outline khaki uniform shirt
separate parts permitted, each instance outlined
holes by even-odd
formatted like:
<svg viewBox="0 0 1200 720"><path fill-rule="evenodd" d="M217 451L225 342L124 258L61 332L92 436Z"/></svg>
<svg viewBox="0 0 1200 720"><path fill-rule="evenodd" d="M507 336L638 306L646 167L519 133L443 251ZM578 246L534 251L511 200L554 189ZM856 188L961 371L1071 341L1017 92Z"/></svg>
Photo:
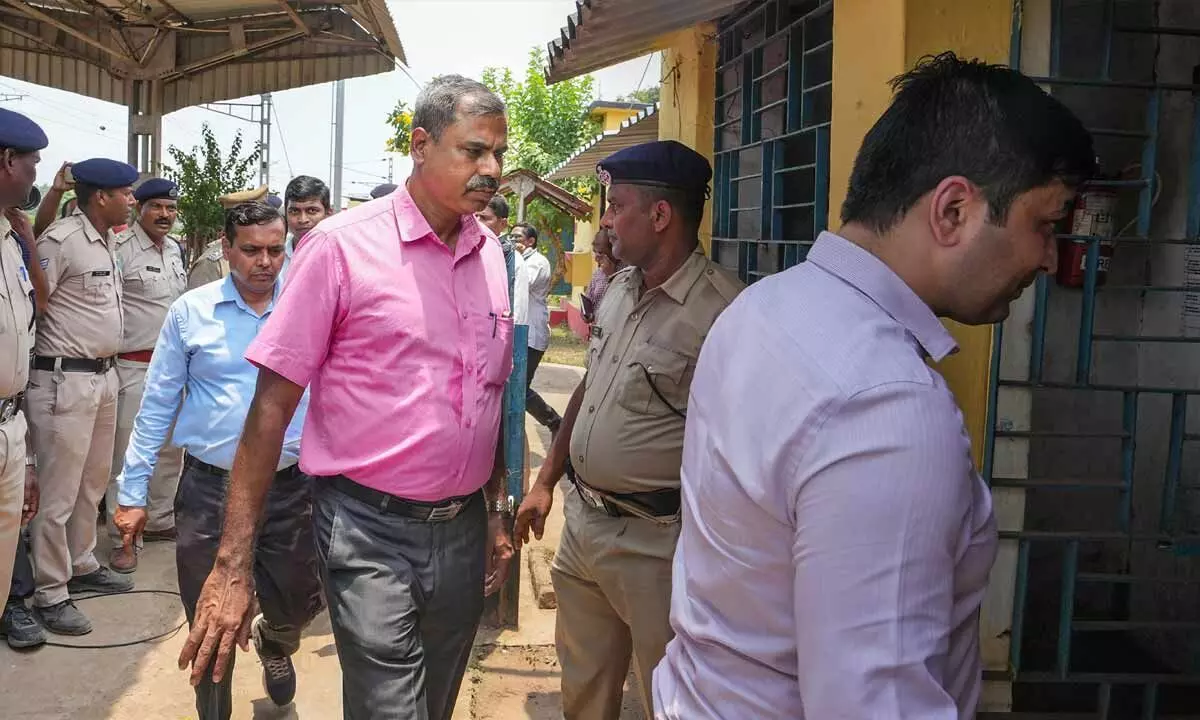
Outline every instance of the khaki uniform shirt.
<svg viewBox="0 0 1200 720"><path fill-rule="evenodd" d="M121 272L123 289L122 307L124 326L120 352L132 352L153 349L171 303L185 291L187 280L178 241L169 236L165 237L161 248L152 241L139 222L135 223L117 237L116 255Z"/></svg>
<svg viewBox="0 0 1200 720"><path fill-rule="evenodd" d="M25 391L29 376L30 356L34 340L32 324L35 310L31 295L32 285L29 273L23 262L22 253L15 236L11 235L10 222L0 214L0 399L10 398Z"/></svg>
<svg viewBox="0 0 1200 720"><path fill-rule="evenodd" d="M115 237L109 231L107 239L98 232L82 212L76 212L53 223L38 239L37 246L49 287L48 303L37 327L35 350L37 355L81 359L97 359L116 355L122 338L121 286L119 269L114 255Z"/></svg>
<svg viewBox="0 0 1200 720"><path fill-rule="evenodd" d="M679 488L685 422L656 395L647 379L646 372L669 405L686 414L690 384L702 344L713 322L744 287L736 276L697 252L661 286L641 294L642 274L636 267L623 270L612 276L590 340L584 397L572 433L570 452L572 464L586 484L615 494Z"/></svg>
<svg viewBox="0 0 1200 720"><path fill-rule="evenodd" d="M229 272L229 267L223 253L222 240L216 239L209 243L192 265L189 271L186 289L190 290L224 278Z"/></svg>

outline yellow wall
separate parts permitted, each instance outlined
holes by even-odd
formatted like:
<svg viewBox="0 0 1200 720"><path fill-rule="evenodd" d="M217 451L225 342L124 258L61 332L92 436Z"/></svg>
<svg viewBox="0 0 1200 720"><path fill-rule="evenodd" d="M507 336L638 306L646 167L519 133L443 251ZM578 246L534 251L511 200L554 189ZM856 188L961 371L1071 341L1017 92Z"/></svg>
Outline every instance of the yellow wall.
<svg viewBox="0 0 1200 720"><path fill-rule="evenodd" d="M623 122L640 114L641 110L613 109L599 109L593 113L593 116L599 115L601 119L603 127L605 133L618 131Z"/></svg>
<svg viewBox="0 0 1200 720"><path fill-rule="evenodd" d="M853 162L863 136L890 102L891 91L886 82L912 66L921 56L951 50L963 56L1004 63L1008 60L1013 0L834 0L833 86L829 228L840 226L840 214ZM953 391L963 411L977 465L981 462L985 438L993 335L991 326L969 327L945 321L961 349L937 367Z"/></svg>
<svg viewBox="0 0 1200 720"><path fill-rule="evenodd" d="M707 157L711 165L713 158L717 45L715 25L703 24L673 33L663 39L664 55L662 65L663 80L660 95L659 140L673 139L685 144ZM700 236L701 243L707 253L711 244L711 203L707 203L701 224Z"/></svg>

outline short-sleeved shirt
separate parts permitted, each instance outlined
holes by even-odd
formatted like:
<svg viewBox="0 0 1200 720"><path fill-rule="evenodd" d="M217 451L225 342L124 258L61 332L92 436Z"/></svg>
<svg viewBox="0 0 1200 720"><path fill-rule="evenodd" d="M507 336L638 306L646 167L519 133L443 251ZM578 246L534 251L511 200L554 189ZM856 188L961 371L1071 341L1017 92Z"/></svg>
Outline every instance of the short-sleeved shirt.
<svg viewBox="0 0 1200 720"><path fill-rule="evenodd" d="M389 196L334 215L308 234L290 264L287 281L271 316L245 357L310 390L310 406L303 433L300 461L302 471L313 476L343 475L360 484L404 498L429 502L478 492L491 476L499 433L503 387L511 371L513 322L509 309L507 270L499 240L470 214L460 217L460 235L453 251L437 237L404 187Z"/></svg>
<svg viewBox="0 0 1200 720"><path fill-rule="evenodd" d="M171 303L183 293L186 287L187 279L178 242L170 236L164 238L161 246L154 242L139 223L135 223L117 237L116 253L122 277L123 293L122 305L124 326L120 352L132 352L153 349Z"/></svg>
<svg viewBox="0 0 1200 720"><path fill-rule="evenodd" d="M223 253L222 240L218 239L209 243L189 268L186 289L191 290L221 279L229 273L229 268Z"/></svg>
<svg viewBox="0 0 1200 720"><path fill-rule="evenodd" d="M24 391L28 382L31 349L33 345L33 321L35 310L29 273L22 259L22 251L7 219L0 215L0 399L12 397Z"/></svg>
<svg viewBox="0 0 1200 720"><path fill-rule="evenodd" d="M696 251L663 285L642 293L642 272L632 267L613 274L590 338L584 396L571 437L571 462L585 482L596 488L616 493L639 492L678 488L685 421L675 411L686 414L690 384L702 344L713 322L744 286L736 276Z"/></svg>
<svg viewBox="0 0 1200 720"><path fill-rule="evenodd" d="M97 231L83 213L78 211L51 224L37 240L38 253L47 279L49 294L45 310L37 325L35 351L40 356L91 359L111 357L117 353L122 337L121 285L119 269L115 257L115 238L110 232L106 237Z"/></svg>

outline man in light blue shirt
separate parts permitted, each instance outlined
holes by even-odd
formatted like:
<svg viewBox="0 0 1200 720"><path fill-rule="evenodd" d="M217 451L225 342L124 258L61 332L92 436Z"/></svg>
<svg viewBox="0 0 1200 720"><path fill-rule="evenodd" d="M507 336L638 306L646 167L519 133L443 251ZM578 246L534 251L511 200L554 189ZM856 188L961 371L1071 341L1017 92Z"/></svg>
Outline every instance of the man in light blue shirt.
<svg viewBox="0 0 1200 720"><path fill-rule="evenodd" d="M157 457L178 412L172 441L186 452L176 503L177 567L180 592L189 623L193 620L199 593L212 567L218 546L229 474L257 381L258 371L243 355L270 315L283 282L279 276L284 257L285 222L277 210L263 203L244 203L227 212L224 247L231 274L186 293L170 306L147 372L146 389L117 483L119 506L114 520L129 546L145 526L147 490ZM276 705L287 705L295 694L295 675L290 656L298 650L301 631L322 608L321 589L311 528L309 481L298 469L300 435L309 400L306 392L287 430L256 551L256 590L263 615L253 625L252 634L263 665L266 690ZM210 674L195 688L200 720L226 720L232 715L231 673L227 672L220 683L213 684Z"/></svg>
<svg viewBox="0 0 1200 720"><path fill-rule="evenodd" d="M549 344L550 335L548 298L552 281L552 270L548 259L537 250L538 233L531 225L520 223L513 226L512 239L523 256L528 287L527 320L529 330L527 356L527 385L526 404L527 412L552 433L556 434L562 422L561 415L530 386L542 358Z"/></svg>

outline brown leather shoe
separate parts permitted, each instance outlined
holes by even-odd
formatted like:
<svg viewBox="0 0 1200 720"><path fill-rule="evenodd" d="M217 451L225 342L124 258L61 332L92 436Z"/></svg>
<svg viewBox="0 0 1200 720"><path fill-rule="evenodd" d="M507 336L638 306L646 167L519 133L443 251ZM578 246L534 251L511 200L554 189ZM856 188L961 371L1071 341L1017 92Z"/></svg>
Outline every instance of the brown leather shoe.
<svg viewBox="0 0 1200 720"><path fill-rule="evenodd" d="M155 531L149 530L143 531L142 538L144 542L172 542L177 540L177 529L173 526L164 530Z"/></svg>
<svg viewBox="0 0 1200 720"><path fill-rule="evenodd" d="M132 548L127 548L123 547L114 547L111 552L109 560L109 567L113 570L119 573L126 574L134 572L137 567L138 561L136 553Z"/></svg>

